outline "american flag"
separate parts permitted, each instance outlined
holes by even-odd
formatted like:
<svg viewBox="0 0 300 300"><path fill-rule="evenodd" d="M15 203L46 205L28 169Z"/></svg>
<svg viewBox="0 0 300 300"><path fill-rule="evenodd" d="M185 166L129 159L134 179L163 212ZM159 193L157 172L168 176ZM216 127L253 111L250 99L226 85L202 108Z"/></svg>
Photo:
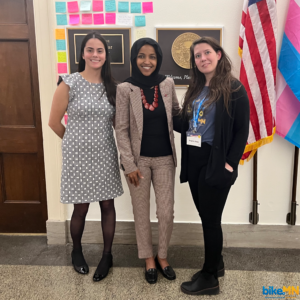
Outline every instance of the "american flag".
<svg viewBox="0 0 300 300"><path fill-rule="evenodd" d="M240 73L240 80L244 85L248 95L250 104L250 125L248 141L243 155L241 161L241 165L245 160L249 161L261 146L271 142L276 129L275 124L275 111L276 93L275 89L276 81L277 57L276 53L277 35L277 19L276 0L244 0L239 41L239 54L242 59Z"/></svg>

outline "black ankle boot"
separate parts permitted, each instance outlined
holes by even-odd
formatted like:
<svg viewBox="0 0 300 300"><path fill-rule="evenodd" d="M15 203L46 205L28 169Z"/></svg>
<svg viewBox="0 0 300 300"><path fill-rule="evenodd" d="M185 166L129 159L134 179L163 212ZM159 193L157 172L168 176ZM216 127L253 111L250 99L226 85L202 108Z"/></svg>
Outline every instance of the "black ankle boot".
<svg viewBox="0 0 300 300"><path fill-rule="evenodd" d="M219 294L219 284L218 280L214 275L206 273L202 271L201 270L200 274L196 280L182 283L181 286L181 291L186 294L193 295L214 295Z"/></svg>
<svg viewBox="0 0 300 300"><path fill-rule="evenodd" d="M112 267L113 263L113 257L111 253L103 253L103 255L94 274L93 279L95 282L100 281L104 279L108 274L110 268Z"/></svg>
<svg viewBox="0 0 300 300"><path fill-rule="evenodd" d="M225 274L225 268L222 254L221 257L221 258L219 262L218 267L217 274L218 278L221 277L223 277ZM197 279L199 276L202 270L199 271L193 275L191 279L192 281Z"/></svg>
<svg viewBox="0 0 300 300"><path fill-rule="evenodd" d="M73 249L71 256L72 258L72 263L75 271L81 274L88 274L89 272L89 268L84 258L82 251L82 249Z"/></svg>

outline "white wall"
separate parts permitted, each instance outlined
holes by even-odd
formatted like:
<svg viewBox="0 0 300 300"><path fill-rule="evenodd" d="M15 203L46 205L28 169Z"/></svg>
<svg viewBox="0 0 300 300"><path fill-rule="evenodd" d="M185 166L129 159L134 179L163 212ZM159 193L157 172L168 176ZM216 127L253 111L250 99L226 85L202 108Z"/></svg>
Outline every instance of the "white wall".
<svg viewBox="0 0 300 300"><path fill-rule="evenodd" d="M59 202L59 186L60 142L46 125L48 120L51 99L55 86L55 42L54 38L55 18L54 6L55 0L34 0L36 14L45 14L36 19L38 56L43 125L46 172L49 220L63 220L65 215L69 220L72 213L72 206L62 206ZM241 14L243 1L231 0L212 0L208 1L188 0L154 0L154 13L146 16L146 30L149 37L156 38L155 27L172 26L184 27L189 26L194 27L224 25L223 45L233 62L235 76L239 75L240 59L237 53ZM286 215L290 209L294 146L276 135L272 143L264 146L258 151L258 192L260 224L286 224ZM245 224L249 223L249 213L252 209L252 160L239 168L239 178L231 190L223 215L223 223L230 223ZM180 167L176 172L175 203L175 222L199 222L199 218L193 204L188 185L179 183L179 178ZM133 217L130 196L127 186L122 173L123 185L125 192L123 196L116 199L117 221L132 221ZM279 30L278 35L279 44L277 49L279 53L289 1L277 0ZM100 215L98 203L92 203L88 215L88 220L100 220ZM151 220L156 221L154 193L152 189L151 200ZM176 132L175 136L178 159L180 163L180 137ZM184 94L185 89L177 89L178 98L181 100ZM300 202L300 180L298 180L297 202ZM45 64L46 55L43 50L47 51L49 61ZM298 226L300 223L300 217L298 217Z"/></svg>

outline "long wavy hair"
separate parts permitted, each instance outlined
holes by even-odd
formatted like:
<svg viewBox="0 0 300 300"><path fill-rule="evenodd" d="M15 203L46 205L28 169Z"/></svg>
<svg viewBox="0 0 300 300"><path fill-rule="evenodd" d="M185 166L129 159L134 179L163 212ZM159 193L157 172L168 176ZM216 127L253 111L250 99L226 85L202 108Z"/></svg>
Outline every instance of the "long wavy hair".
<svg viewBox="0 0 300 300"><path fill-rule="evenodd" d="M103 81L105 88L107 96L109 102L114 106L116 105L116 86L117 84L111 73L110 59L110 55L109 53L107 44L105 40L99 33L95 32L91 32L86 35L86 36L82 42L81 47L81 55L79 60L78 71L79 72L83 72L85 69L85 60L83 59L84 49L89 39L96 38L102 42L104 46L106 55L106 60L102 67L101 72L101 77Z"/></svg>
<svg viewBox="0 0 300 300"><path fill-rule="evenodd" d="M221 52L221 57L217 64L214 75L210 81L209 85L209 89L208 100L204 102L203 106L204 110L214 103L217 102L220 97L223 96L225 108L230 115L229 108L230 96L233 91L232 89L232 82L237 80L232 74L232 64L230 59L224 50L214 38L208 37L203 37L199 39L194 41L190 48L190 57L191 77L191 81L189 85L188 89L185 95L183 103L182 116L187 117L190 113L193 101L197 98L203 89L206 82L206 78L204 74L199 71L195 63L194 49L196 45L200 44L205 43L211 46L216 53L219 51Z"/></svg>

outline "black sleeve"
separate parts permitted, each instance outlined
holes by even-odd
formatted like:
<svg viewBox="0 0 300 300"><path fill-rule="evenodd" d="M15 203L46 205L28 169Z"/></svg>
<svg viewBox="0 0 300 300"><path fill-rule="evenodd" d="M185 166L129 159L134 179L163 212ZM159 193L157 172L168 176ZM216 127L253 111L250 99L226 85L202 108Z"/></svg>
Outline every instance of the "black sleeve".
<svg viewBox="0 0 300 300"><path fill-rule="evenodd" d="M182 117L179 113L179 115L173 117L173 130L179 133L181 133L182 123Z"/></svg>
<svg viewBox="0 0 300 300"><path fill-rule="evenodd" d="M226 161L233 169L237 169L240 160L243 154L247 141L249 133L250 113L249 100L245 89L243 85L241 85L240 89L236 92L233 93L232 101L236 101L235 103L236 107L235 109L233 129L233 135L232 142L229 149Z"/></svg>

